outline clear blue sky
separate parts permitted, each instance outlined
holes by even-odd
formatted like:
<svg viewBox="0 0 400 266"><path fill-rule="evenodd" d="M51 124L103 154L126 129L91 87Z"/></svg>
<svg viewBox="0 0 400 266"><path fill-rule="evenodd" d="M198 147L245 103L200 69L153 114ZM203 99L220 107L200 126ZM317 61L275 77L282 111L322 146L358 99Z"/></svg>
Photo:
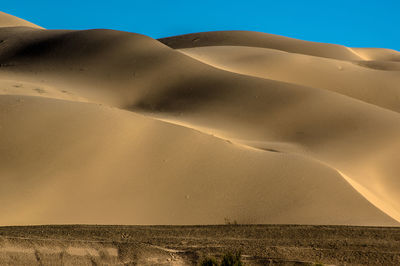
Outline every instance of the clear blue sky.
<svg viewBox="0 0 400 266"><path fill-rule="evenodd" d="M248 1L188 0L142 0L120 1L114 0L100 1L71 0L67 1L47 0L4 0L0 6L1 10L22 18L49 29L75 29L106 28L141 33L157 38L194 32L220 30L251 30L272 33L307 40L341 44L353 47L380 47L400 50L400 0L272 0Z"/></svg>

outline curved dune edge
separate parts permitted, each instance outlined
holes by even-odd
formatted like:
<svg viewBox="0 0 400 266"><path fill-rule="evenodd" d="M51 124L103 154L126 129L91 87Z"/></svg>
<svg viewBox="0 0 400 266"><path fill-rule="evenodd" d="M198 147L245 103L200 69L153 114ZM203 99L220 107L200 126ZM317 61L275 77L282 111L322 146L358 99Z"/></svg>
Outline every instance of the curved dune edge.
<svg viewBox="0 0 400 266"><path fill-rule="evenodd" d="M5 186L1 187L0 199L7 204L0 206L3 224L86 223L111 224L115 223L156 224L208 224L223 223L225 218L242 223L301 223L312 224L399 225L395 221L367 201L334 170L319 163L300 156L263 151L236 144L204 133L130 112L92 104L38 97L15 95L0 96L3 110L0 114L0 120L6 129L1 132L0 145L9 156L2 156L0 171ZM86 138L82 145L77 145L76 140L82 136ZM44 125L51 120L52 127L48 128L36 125ZM13 168L23 162L29 162L25 167ZM21 194L12 193L18 187ZM31 173L28 179L25 173ZM162 137L156 132L163 132Z"/></svg>
<svg viewBox="0 0 400 266"><path fill-rule="evenodd" d="M360 59L366 61L364 60L369 60L369 58L364 54L362 54L358 53L356 49L349 47L347 47L348 50L353 53L360 58Z"/></svg>
<svg viewBox="0 0 400 266"><path fill-rule="evenodd" d="M181 35L157 39L161 42L174 49L192 48L196 47L215 46L236 46L259 47L280 50L288 52L314 56L344 60L363 60L359 55L351 51L346 47L341 45L322 43L307 41L266 33L249 31L212 31L210 32L204 32Z"/></svg>
<svg viewBox="0 0 400 266"><path fill-rule="evenodd" d="M372 60L375 61L387 61L400 62L400 52L395 50L390 49L378 48L351 48L352 51L357 54L361 57L368 61Z"/></svg>
<svg viewBox="0 0 400 266"><path fill-rule="evenodd" d="M11 15L0 11L0 28L3 27L20 27L22 26L36 28L41 29L45 29L37 25L27 21Z"/></svg>
<svg viewBox="0 0 400 266"><path fill-rule="evenodd" d="M87 176L89 185L100 174L112 174L112 170L127 167L116 160L110 165L105 158L113 153L111 148L100 146L93 141L98 137L100 142L113 143L115 137L100 123L92 123L104 119L95 115L80 119L80 109L109 116L108 112L82 107L87 102L113 107L117 110L116 122L123 124L122 132L127 143L149 135L148 144L160 143L159 147L175 141L183 149L175 154L181 161L172 167L176 173L168 176L177 186L190 171L192 180L207 188L202 179L206 176L236 176L231 180L223 180L227 186L234 181L247 186L253 185L242 177L252 172L257 182L279 182L282 177L287 183L278 185L262 196L266 197L280 189L290 194L296 194L297 199L282 205L269 206L275 198L263 198L265 206L253 198L247 206L248 210L236 217L239 222L250 223L264 222L287 223L346 223L346 216L336 220L329 213L335 202L343 202L342 198L327 199L317 188L313 192L321 198L316 199L296 177L301 167L307 167L303 177L319 172L322 178L333 180L330 184L351 198L347 211L349 224L398 225L399 218L396 180L397 166L395 161L398 142L395 137L400 131L398 113L384 109L396 110L396 87L391 87L391 92L371 97L368 105L361 101L357 92L338 93L317 85L290 83L220 70L208 63L196 60L143 35L106 30L72 31L37 30L26 28L0 28L0 37L9 43L0 55L1 95L20 95L22 102L16 98L14 104L3 110L4 120L15 110L23 110L33 100L22 95L37 96L43 100L43 105L54 106L36 117L39 121L57 109L55 98L71 101L71 105L65 105L65 113L57 113L61 117L79 117L80 124L70 133L80 139L78 132L92 132L88 141L93 149L104 148L107 152L100 153L102 169L89 168L82 172L75 172L74 176ZM208 47L222 40L221 47L234 44L251 49L251 45L277 51L276 45L280 45L297 58L335 63L339 60L350 61L363 59L345 47L313 43L260 33L238 32L217 33L199 33L183 40L194 42L193 36L201 36L194 43ZM364 58L390 61L385 67L396 63L396 52L368 51ZM135 220L129 215L119 216L107 201L102 201L116 217L103 223L137 223L146 224L146 220ZM14 116L19 121L17 133L32 125L28 117L36 114L33 109ZM39 162L35 156L35 149L41 150L40 145L29 151L16 140L14 147L6 141L8 151L0 155L11 154L16 146L22 151L27 150L33 164ZM44 183L46 189L38 191L43 202L53 186L61 188L65 185L48 177L48 184ZM126 127L135 132L138 121L154 125L132 139ZM301 201L308 209L313 203L319 206L318 212L309 213L315 220L302 216ZM180 213L170 208L174 204L184 204L181 198L159 209L161 214ZM5 176L11 176L21 169L2 162ZM222 216L215 220L188 216L191 222L212 223L222 221ZM307 183L311 187L315 184L329 192L329 187L315 176ZM136 149L125 149L123 143L119 143L120 150L114 152L134 157ZM204 148L202 155L186 150L194 137L197 149ZM153 165L142 170L160 168L160 162L150 160L140 161L142 165ZM143 217L164 223L180 223L160 216L158 220L143 212ZM61 147L76 147L68 154L80 154L79 149L63 138ZM48 158L65 155L54 150L42 137L43 145L53 152ZM362 217L352 217L357 209L354 202L359 202L364 208ZM92 223L105 218L98 212L85 221ZM120 185L130 181L130 173L121 174ZM379 161L364 155L375 150L379 152ZM166 126L159 121L163 119L171 124L183 125L185 129ZM175 133L159 137L155 132L161 129ZM94 133L86 124L108 133L104 135ZM274 219L261 211L266 206L275 215ZM288 174L286 167L275 168L276 162L292 167ZM95 190L90 190L100 201L104 195ZM59 211L53 218L70 219ZM132 118L135 112L144 115L146 119ZM253 196L250 186L242 198ZM374 173L370 174L363 167L367 162ZM34 132L39 139L42 134L55 134L44 131ZM243 36L251 37L250 43L241 43ZM195 167L202 175L196 176L190 167ZM397 72L386 73L396 81ZM143 153L153 153L145 144ZM229 203L224 210L235 212ZM334 64L327 67L344 72ZM160 195L168 195L169 190L160 190ZM213 161L218 161L225 168L218 168ZM63 159L56 163L63 170ZM31 209L42 205L34 201ZM120 109L130 110L130 115L126 115ZM8 132L8 139L14 139L12 132ZM246 141L260 144L246 146ZM198 164L214 166L203 169ZM15 166L22 165L17 156ZM331 206L324 211L323 202ZM161 179L161 173L150 175ZM46 206L50 209L39 209L44 212L56 207ZM220 210L215 210L214 214L223 215ZM17 135L22 140L30 136ZM383 187L373 188L374 182ZM171 37L167 43L180 38ZM391 208L386 201L395 202ZM263 183L260 187L268 187L269 183ZM242 195L232 188L234 195ZM308 195L304 199L296 193ZM105 176L102 183L109 185ZM68 126L54 122L58 127ZM274 169L274 175L265 175ZM358 159L350 165L348 160ZM215 203L221 199L214 195ZM21 202L21 214L25 210ZM202 208L203 215L209 210ZM375 69L368 73L379 73ZM130 143L135 147L141 143ZM111 120L102 121L107 125ZM172 183L162 183L167 187ZM18 220L18 212L13 217ZM57 134L48 137L58 138ZM20 175L22 179L27 172Z"/></svg>
<svg viewBox="0 0 400 266"><path fill-rule="evenodd" d="M200 32L162 38L157 40L174 49L180 49L201 47L214 46L233 46L254 47L275 49L287 52L348 61L367 60L390 61L400 61L400 52L392 49L376 48L352 48L341 45L308 41L272 34L250 31L213 31L209 32Z"/></svg>
<svg viewBox="0 0 400 266"><path fill-rule="evenodd" d="M265 48L260 48L237 46L208 46L202 47L178 49L178 51L196 60L222 70L234 73L284 82L304 86L328 90L387 109L400 113L400 108L397 99L392 97L400 91L400 75L392 70L400 69L400 64L392 63L365 61L360 61L354 62L296 54ZM382 87L385 87L386 93L382 94ZM386 69L389 71L382 71Z"/></svg>
<svg viewBox="0 0 400 266"><path fill-rule="evenodd" d="M349 185L369 202L384 213L395 220L400 224L400 213L396 209L366 188L328 163L305 154L301 147L297 147L296 145L287 143L276 143L272 142L267 145L274 148L267 149L258 146L257 143L253 143L249 141L227 138L224 133L206 128L193 125L176 120L160 117L155 114L149 116L158 120L177 125L191 129L228 141L233 144L241 146L251 150L267 152L281 152L281 148L290 154L302 157L325 166L340 174L340 175Z"/></svg>
<svg viewBox="0 0 400 266"><path fill-rule="evenodd" d="M349 177L338 170L337 171L352 187L362 195L370 202L375 206L394 219L399 222L400 222L400 213L396 211L393 207L389 206L387 202L385 202L378 197L376 196L363 186L353 180Z"/></svg>

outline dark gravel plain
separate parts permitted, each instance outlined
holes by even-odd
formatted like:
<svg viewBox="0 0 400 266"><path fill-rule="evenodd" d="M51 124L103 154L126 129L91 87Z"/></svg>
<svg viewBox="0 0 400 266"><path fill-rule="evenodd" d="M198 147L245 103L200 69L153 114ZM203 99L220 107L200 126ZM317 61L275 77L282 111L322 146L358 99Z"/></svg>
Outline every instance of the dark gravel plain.
<svg viewBox="0 0 400 266"><path fill-rule="evenodd" d="M248 265L400 265L400 228L394 227L319 226L297 225L221 225L199 226L131 226L113 225L109 226L91 225L45 225L43 226L16 226L0 227L0 265L197 265L204 257L213 257L218 260L226 253L241 252L243 262Z"/></svg>

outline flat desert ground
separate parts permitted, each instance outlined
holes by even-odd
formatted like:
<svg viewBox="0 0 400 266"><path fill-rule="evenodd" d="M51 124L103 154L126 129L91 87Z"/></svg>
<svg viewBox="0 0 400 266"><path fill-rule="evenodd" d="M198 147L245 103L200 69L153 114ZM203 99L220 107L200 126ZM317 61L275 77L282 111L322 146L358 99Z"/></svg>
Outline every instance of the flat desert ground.
<svg viewBox="0 0 400 266"><path fill-rule="evenodd" d="M212 225L229 221L240 224L292 224L393 227L400 224L400 53L394 50L379 48L352 48L333 44L310 42L266 33L238 31L203 32L157 39L134 33L103 29L85 30L48 30L0 11L0 226L59 224Z"/></svg>
<svg viewBox="0 0 400 266"><path fill-rule="evenodd" d="M52 225L50 226L21 226L0 228L0 265L161 265L197 265L206 258L213 258L219 262L225 254L241 252L241 259L244 265L302 265L306 266L329 265L400 265L400 227L319 226L303 225L220 225L198 226L111 226L79 225Z"/></svg>

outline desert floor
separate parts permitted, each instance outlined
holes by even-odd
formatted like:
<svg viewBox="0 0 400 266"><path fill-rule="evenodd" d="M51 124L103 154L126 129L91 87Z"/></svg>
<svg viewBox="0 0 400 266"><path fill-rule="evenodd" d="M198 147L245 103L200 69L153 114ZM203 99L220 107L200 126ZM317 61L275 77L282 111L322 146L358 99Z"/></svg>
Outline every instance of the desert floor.
<svg viewBox="0 0 400 266"><path fill-rule="evenodd" d="M378 265L398 265L400 261L400 229L387 227L318 226L294 225L226 225L204 226L110 226L79 225L0 227L0 265L103 265L107 264L120 265L194 265L206 257L220 258L224 253L241 251L242 261L249 265L314 265L318 263L326 265L355 265L359 264Z"/></svg>

